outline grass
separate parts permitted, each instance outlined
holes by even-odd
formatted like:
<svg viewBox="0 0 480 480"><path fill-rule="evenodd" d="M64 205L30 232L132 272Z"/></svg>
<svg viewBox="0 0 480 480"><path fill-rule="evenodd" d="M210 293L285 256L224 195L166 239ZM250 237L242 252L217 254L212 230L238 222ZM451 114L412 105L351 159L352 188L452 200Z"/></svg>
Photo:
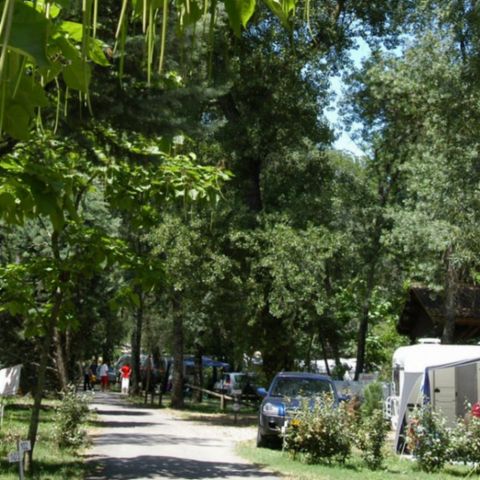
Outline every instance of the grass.
<svg viewBox="0 0 480 480"><path fill-rule="evenodd" d="M85 468L83 461L76 452L67 450L60 450L54 440L54 418L55 412L54 408L58 401L45 400L41 413L37 441L34 452L34 471L33 476L29 477L38 480L79 480L84 478ZM26 439L27 435L31 412L32 400L19 400L6 406L3 427L0 431L0 480L18 480L18 463L10 464L7 459L8 453L16 449L16 438Z"/></svg>
<svg viewBox="0 0 480 480"><path fill-rule="evenodd" d="M452 480L464 478L479 478L471 473L471 469L464 466L447 466L439 473L425 473L418 470L415 463L409 459L400 457L392 453L387 454L383 468L377 471L371 471L364 466L358 454L354 455L343 465L308 465L292 459L285 453L280 450L274 450L262 448L256 448L253 442L243 442L237 446L237 453L244 458L260 466L282 475L287 479L304 480L405 480Z"/></svg>

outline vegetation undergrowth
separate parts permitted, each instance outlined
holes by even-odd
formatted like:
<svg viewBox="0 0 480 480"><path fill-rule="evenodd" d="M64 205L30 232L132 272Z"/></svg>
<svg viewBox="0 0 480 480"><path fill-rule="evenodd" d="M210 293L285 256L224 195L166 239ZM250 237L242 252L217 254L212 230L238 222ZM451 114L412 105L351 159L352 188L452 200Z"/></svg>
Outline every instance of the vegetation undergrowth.
<svg viewBox="0 0 480 480"><path fill-rule="evenodd" d="M41 418L35 451L35 470L31 478L41 480L78 480L83 479L86 469L80 454L82 448L60 448L56 434L58 427L56 421L57 409L62 403L58 400L45 400L41 412ZM30 419L32 403L31 399L20 399L8 404L5 410L4 423L0 433L0 480L18 480L18 463L9 464L7 458L9 453L16 449L16 442L19 437L22 441L27 438L28 427Z"/></svg>
<svg viewBox="0 0 480 480"><path fill-rule="evenodd" d="M449 466L440 472L430 473L420 471L415 463L409 459L395 455L390 451L385 451L385 457L382 468L373 471L366 467L359 451L354 450L343 464L318 464L314 465L305 463L297 459L292 459L285 451L262 448L256 448L253 441L240 443L237 447L237 453L244 458L260 466L279 473L291 479L302 480L368 480L372 479L387 480L401 480L405 479L426 480L451 480L461 478L471 478L471 471L468 467L461 465Z"/></svg>

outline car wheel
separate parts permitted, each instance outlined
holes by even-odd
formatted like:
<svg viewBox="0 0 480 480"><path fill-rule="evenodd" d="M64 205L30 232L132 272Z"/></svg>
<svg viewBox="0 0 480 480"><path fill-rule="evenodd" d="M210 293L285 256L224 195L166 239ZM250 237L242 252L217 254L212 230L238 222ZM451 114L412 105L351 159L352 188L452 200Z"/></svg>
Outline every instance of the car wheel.
<svg viewBox="0 0 480 480"><path fill-rule="evenodd" d="M269 443L268 440L265 435L264 436L261 432L260 426L257 431L257 435L256 444L257 447L261 447L263 448L268 447Z"/></svg>

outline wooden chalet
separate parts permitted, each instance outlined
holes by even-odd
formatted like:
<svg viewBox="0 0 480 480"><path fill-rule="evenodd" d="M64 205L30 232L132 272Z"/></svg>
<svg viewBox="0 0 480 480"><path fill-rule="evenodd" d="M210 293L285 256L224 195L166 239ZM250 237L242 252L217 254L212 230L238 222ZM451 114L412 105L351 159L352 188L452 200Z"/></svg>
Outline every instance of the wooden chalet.
<svg viewBox="0 0 480 480"><path fill-rule="evenodd" d="M445 321L444 300L443 294L421 286L411 288L402 313L397 324L397 331L401 334L408 336L413 343L417 338L426 337L432 337L441 338ZM455 342L464 343L476 339L480 340L480 287L472 286L464 286L459 288L456 299Z"/></svg>

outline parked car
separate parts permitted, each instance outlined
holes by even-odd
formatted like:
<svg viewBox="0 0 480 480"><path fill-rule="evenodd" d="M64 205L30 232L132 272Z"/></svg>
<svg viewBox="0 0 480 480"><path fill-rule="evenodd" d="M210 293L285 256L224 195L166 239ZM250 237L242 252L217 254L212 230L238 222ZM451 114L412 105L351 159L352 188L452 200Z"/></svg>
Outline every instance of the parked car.
<svg viewBox="0 0 480 480"><path fill-rule="evenodd" d="M331 394L333 398L333 406L338 405L339 399L335 385L330 377L317 374L298 372L281 372L276 375L267 391L263 388L258 388L258 393L264 397L260 406L257 436L257 447L267 446L280 438L281 431L286 421L300 406L302 401L311 399L313 405L314 400L325 394Z"/></svg>
<svg viewBox="0 0 480 480"><path fill-rule="evenodd" d="M219 381L214 384L214 391L232 396L245 396L256 395L255 376L253 373L247 372L232 372L230 373L225 373Z"/></svg>

